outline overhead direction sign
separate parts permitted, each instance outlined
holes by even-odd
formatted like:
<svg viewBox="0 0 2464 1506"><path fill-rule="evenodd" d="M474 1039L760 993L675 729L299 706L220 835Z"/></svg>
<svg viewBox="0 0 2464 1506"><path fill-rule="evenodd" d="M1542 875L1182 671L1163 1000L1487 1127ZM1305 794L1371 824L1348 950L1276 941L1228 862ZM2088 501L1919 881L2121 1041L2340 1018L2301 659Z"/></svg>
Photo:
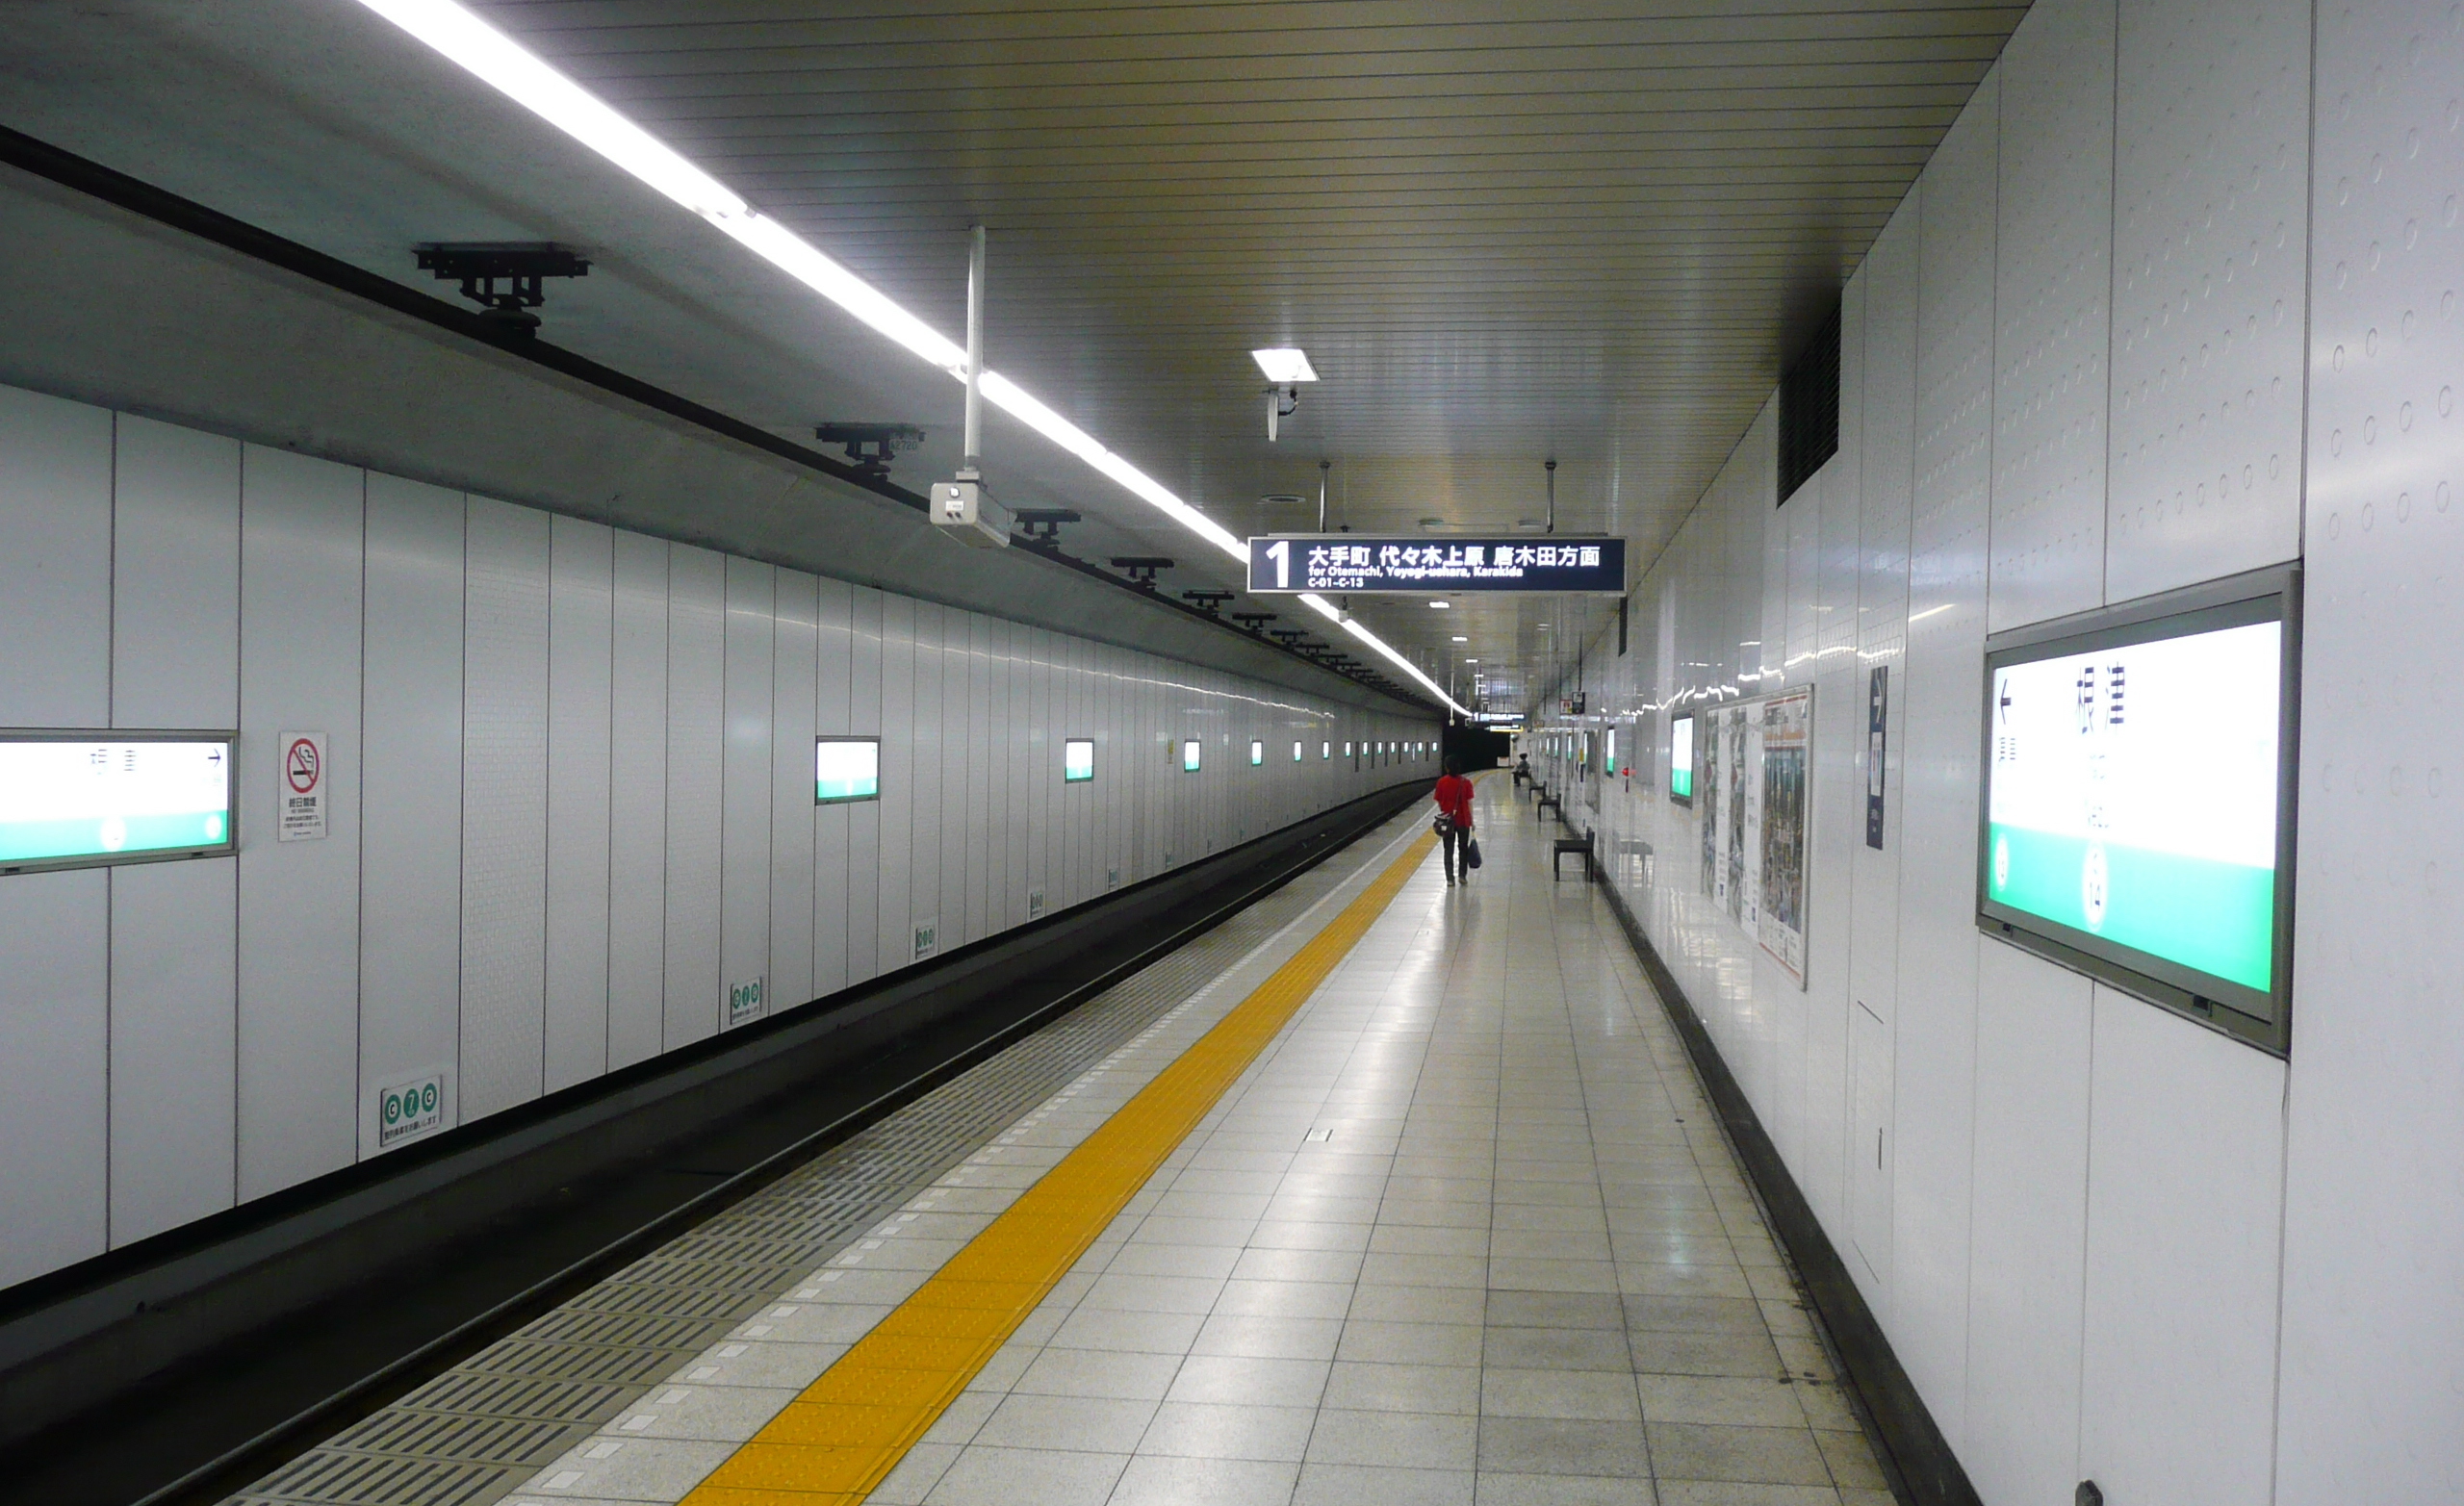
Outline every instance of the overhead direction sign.
<svg viewBox="0 0 2464 1506"><path fill-rule="evenodd" d="M1626 592L1625 540L1612 536L1449 538L1441 542L1423 536L1377 536L1345 533L1259 536L1249 539L1248 591L1253 595L1283 593L1406 594L1496 592L1620 595Z"/></svg>

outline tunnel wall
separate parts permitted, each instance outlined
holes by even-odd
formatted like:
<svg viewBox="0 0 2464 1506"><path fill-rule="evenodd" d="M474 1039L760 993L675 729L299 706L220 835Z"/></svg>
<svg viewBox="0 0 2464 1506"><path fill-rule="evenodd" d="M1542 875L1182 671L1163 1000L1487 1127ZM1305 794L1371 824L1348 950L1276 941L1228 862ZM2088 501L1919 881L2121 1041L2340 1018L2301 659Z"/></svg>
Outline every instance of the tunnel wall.
<svg viewBox="0 0 2464 1506"><path fill-rule="evenodd" d="M1435 724L1372 713L1235 675L85 403L0 387L0 727L237 728L237 856L0 877L0 1287L63 1267L375 1155L377 1093L408 1080L442 1079L449 1128L708 1037L729 1018L730 985L761 979L769 1013L917 962L921 928L940 953L1434 770ZM327 734L331 807L324 840L275 841L276 738L298 730ZM880 800L816 806L811 739L833 731L882 738ZM1095 779L1064 785L1061 741L1095 740ZM1181 740L1201 741L1200 769L1183 773Z"/></svg>
<svg viewBox="0 0 2464 1506"><path fill-rule="evenodd" d="M1626 654L1611 633L1590 644L1579 675L1594 729L1617 728L1633 775L1584 785L1567 816L1601 832L1616 886L1691 1001L1986 1502L2065 1502L2090 1477L2115 1505L2464 1499L2464 957L2451 669L2464 560L2464 418L2452 410L2464 357L2455 191L2464 181L2464 13L2451 7L2152 4L2041 0L1844 289L1840 451L1783 506L1776 498L1776 412L1768 407L1635 594ZM2282 1060L1978 932L1973 917L1982 651L1987 634L2293 559L2307 582L2291 1057ZM1815 688L1807 983L1804 990L1698 890L1695 814L1665 797L1671 707L1810 685ZM1885 844L1865 846L1867 674L1889 670Z"/></svg>

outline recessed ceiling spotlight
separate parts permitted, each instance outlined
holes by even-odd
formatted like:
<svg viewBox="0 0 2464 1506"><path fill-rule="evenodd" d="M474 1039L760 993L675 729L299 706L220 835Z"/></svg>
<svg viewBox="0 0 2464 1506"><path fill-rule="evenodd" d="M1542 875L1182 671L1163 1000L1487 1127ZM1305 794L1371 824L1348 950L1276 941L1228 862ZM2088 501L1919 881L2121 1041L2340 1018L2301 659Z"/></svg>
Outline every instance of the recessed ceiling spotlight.
<svg viewBox="0 0 2464 1506"><path fill-rule="evenodd" d="M1450 640L1455 643L1468 643L1468 637L1463 635L1454 635Z"/></svg>
<svg viewBox="0 0 2464 1506"><path fill-rule="evenodd" d="M1477 664L1481 661L1476 658L1470 658L1466 657L1465 663L1470 664Z"/></svg>
<svg viewBox="0 0 2464 1506"><path fill-rule="evenodd" d="M1251 355L1268 380L1277 384L1315 382L1318 378L1304 351L1296 347L1277 347L1252 350Z"/></svg>
<svg viewBox="0 0 2464 1506"><path fill-rule="evenodd" d="M1432 609L1450 609L1451 602L1442 600L1436 600L1428 603Z"/></svg>

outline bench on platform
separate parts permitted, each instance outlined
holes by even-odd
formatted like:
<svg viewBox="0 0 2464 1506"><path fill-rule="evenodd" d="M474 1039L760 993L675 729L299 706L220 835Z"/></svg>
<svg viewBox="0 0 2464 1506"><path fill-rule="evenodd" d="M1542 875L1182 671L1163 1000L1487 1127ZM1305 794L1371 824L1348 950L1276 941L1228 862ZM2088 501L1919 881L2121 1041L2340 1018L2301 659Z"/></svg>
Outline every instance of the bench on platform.
<svg viewBox="0 0 2464 1506"><path fill-rule="evenodd" d="M1562 806L1557 797L1548 794L1543 790L1536 801L1534 806L1535 818L1539 817L1545 812L1554 810L1562 817Z"/></svg>
<svg viewBox="0 0 2464 1506"><path fill-rule="evenodd" d="M1553 882L1561 878L1561 860L1566 855L1578 855L1583 859L1585 880L1590 881L1595 876L1596 838L1594 833L1587 832L1579 836L1559 838L1554 842L1553 850Z"/></svg>

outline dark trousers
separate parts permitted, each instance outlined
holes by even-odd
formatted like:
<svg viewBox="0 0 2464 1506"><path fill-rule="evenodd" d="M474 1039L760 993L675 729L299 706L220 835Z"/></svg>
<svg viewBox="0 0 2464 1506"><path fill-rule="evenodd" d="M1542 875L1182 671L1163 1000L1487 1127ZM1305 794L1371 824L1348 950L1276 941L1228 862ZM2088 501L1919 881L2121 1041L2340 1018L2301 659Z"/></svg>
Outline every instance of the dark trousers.
<svg viewBox="0 0 2464 1506"><path fill-rule="evenodd" d="M1470 837L1470 831L1450 829L1441 833L1445 872L1450 881L1468 880L1469 865L1458 866L1457 854Z"/></svg>

